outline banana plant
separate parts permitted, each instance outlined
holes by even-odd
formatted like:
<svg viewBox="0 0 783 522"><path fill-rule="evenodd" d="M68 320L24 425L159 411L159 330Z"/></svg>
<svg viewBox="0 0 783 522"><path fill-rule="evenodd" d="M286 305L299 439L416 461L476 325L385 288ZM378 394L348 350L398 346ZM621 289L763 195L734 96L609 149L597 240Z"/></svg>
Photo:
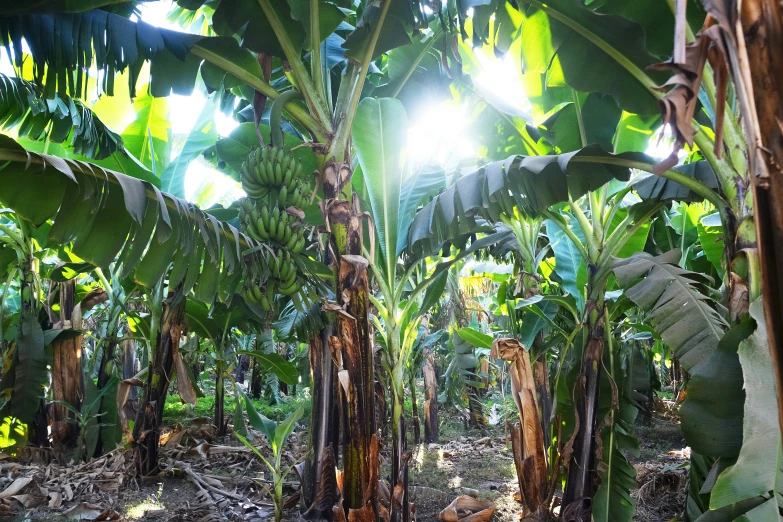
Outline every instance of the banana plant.
<svg viewBox="0 0 783 522"><path fill-rule="evenodd" d="M253 451L264 463L269 471L272 478L272 488L267 487L264 483L259 483L269 494L273 501L275 512L275 522L281 522L284 504L283 493L283 486L285 478L294 468L296 463L284 468L282 461L283 452L286 441L295 428L297 423L305 413L302 405L278 424L259 413L241 389L237 386L237 394L241 396L246 408L248 420L252 427L264 435L272 451L271 463L252 443L252 439L249 432L245 429L241 429L245 434L237 432L237 437L242 443ZM239 413L241 418L241 409L238 405Z"/></svg>

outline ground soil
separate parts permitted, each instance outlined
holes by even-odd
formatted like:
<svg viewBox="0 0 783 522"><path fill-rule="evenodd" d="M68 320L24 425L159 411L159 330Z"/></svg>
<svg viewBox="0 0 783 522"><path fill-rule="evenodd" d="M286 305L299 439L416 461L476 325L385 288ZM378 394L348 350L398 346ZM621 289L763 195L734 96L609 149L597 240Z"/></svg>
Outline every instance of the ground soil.
<svg viewBox="0 0 783 522"><path fill-rule="evenodd" d="M112 510L120 520L149 521L192 521L209 522L222 520L273 520L269 497L253 482L264 477L264 467L230 438L212 443L236 447L234 453L229 449L213 454L196 451L168 450L167 458L186 463L199 473L219 481L227 490L248 496L247 503L206 494L180 473L170 473L148 480L127 480L117 489L106 492L96 489L82 490L72 502L64 502L60 509L50 509L44 504L26 510L14 501L7 502L5 511L0 510L0 520L37 521L64 521L63 511L78 501L89 502L94 506ZM445 418L440 444L411 445L412 456L409 477L411 496L419 522L436 522L440 511L459 495L466 494L495 504L494 522L520 521L522 506L514 497L518 490L513 461L501 423L481 430L467 428L459 418ZM637 470L637 488L632 494L638 505L634 520L640 522L667 522L679 516L683 504L687 472L687 453L677 419L656 412L646 421L640 418L636 430L640 445L639 457L629 456ZM58 483L48 478L55 473L43 466L38 470L31 466L21 471L6 465L2 468L7 477L0 478L0 492L19 476L32 476L42 486ZM302 430L293 435L288 445L289 461L304 453L306 433ZM285 520L299 520L296 507L286 513ZM296 492L295 478L291 477L293 484L286 490L290 496ZM189 444L204 441L195 437ZM79 472L90 476L87 468ZM387 465L381 472L387 475ZM132 461L123 466L133 467Z"/></svg>

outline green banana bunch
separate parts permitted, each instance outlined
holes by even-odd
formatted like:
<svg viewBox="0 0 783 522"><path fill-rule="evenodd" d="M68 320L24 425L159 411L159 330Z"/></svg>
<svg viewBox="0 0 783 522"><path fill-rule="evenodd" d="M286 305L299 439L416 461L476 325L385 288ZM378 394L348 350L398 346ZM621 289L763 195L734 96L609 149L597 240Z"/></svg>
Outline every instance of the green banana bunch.
<svg viewBox="0 0 783 522"><path fill-rule="evenodd" d="M306 248L305 228L294 212L290 213L285 210L293 207L301 210L308 204L311 191L309 184L302 176L302 163L288 151L279 147L260 147L251 151L241 166L241 183L248 197L242 201L239 211L239 218L243 231L259 243L276 246L275 253L268 258L268 273L249 275L240 293L247 302L258 304L267 312L272 309L276 295L292 295L301 289L297 263L294 258ZM258 281L257 277L262 277L266 280Z"/></svg>
<svg viewBox="0 0 783 522"><path fill-rule="evenodd" d="M257 284L251 282L249 285L247 284L242 288L241 294L245 301L255 304L259 304L265 312L271 311L271 303L267 294L261 291L261 287Z"/></svg>

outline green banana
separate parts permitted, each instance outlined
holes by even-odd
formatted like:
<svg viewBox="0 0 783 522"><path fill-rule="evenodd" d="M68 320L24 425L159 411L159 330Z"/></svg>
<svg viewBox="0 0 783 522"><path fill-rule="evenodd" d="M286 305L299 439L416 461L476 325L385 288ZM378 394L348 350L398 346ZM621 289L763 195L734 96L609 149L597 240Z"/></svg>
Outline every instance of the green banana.
<svg viewBox="0 0 783 522"><path fill-rule="evenodd" d="M267 177L264 163L258 163L255 168L256 176L259 184L264 185L268 184L268 179Z"/></svg>
<svg viewBox="0 0 783 522"><path fill-rule="evenodd" d="M260 304L262 308L265 312L267 312L271 311L271 305L266 295L262 295L260 300Z"/></svg>
<svg viewBox="0 0 783 522"><path fill-rule="evenodd" d="M284 155L281 161L281 167L283 171L286 171L290 162L292 156L288 155Z"/></svg>
<svg viewBox="0 0 783 522"><path fill-rule="evenodd" d="M270 216L268 232L269 232L270 238L276 238L276 233L278 225L278 221L279 220L275 219L274 213L272 216Z"/></svg>
<svg viewBox="0 0 783 522"><path fill-rule="evenodd" d="M253 285L252 288L252 293L254 300L254 302L259 302L261 299L263 295L261 292L260 287L257 285Z"/></svg>
<svg viewBox="0 0 783 522"><path fill-rule="evenodd" d="M298 235L295 233L293 233L293 231L289 226L286 231L286 233L289 237L286 241L286 245L285 245L287 250L292 250L295 244L298 239ZM288 233L291 232L290 234Z"/></svg>
<svg viewBox="0 0 783 522"><path fill-rule="evenodd" d="M279 186L282 182L282 173L281 164L277 162L274 166L274 183Z"/></svg>
<svg viewBox="0 0 783 522"><path fill-rule="evenodd" d="M298 160L295 171L295 177L299 179L300 177L301 179L302 171L302 164L301 160L302 159Z"/></svg>
<svg viewBox="0 0 783 522"><path fill-rule="evenodd" d="M301 253L304 247L305 243L305 239L304 237L300 237L297 241L292 249L293 254L297 254Z"/></svg>
<svg viewBox="0 0 783 522"><path fill-rule="evenodd" d="M285 184L281 186L278 198L278 202L280 206L285 207L288 197L288 189Z"/></svg>
<svg viewBox="0 0 783 522"><path fill-rule="evenodd" d="M285 171L285 173L283 179L283 185L289 187L289 189L292 188L292 182L294 181L293 174L293 169L289 166Z"/></svg>
<svg viewBox="0 0 783 522"><path fill-rule="evenodd" d="M259 218L256 221L256 227L260 234L265 240L269 240L269 233L264 226L263 220Z"/></svg>
<svg viewBox="0 0 783 522"><path fill-rule="evenodd" d="M298 290L299 286L298 282L296 278L296 274L294 272L294 276L288 281L287 280L285 285L281 284L278 290L280 294L285 295L290 295L294 293Z"/></svg>
<svg viewBox="0 0 783 522"><path fill-rule="evenodd" d="M269 230L270 218L269 211L267 207L263 206L260 213L260 216L263 221L265 229Z"/></svg>
<svg viewBox="0 0 783 522"><path fill-rule="evenodd" d="M282 242L285 231L285 228L287 224L287 219L288 213L283 213L280 220L278 221L278 225L276 231L275 238L278 242Z"/></svg>

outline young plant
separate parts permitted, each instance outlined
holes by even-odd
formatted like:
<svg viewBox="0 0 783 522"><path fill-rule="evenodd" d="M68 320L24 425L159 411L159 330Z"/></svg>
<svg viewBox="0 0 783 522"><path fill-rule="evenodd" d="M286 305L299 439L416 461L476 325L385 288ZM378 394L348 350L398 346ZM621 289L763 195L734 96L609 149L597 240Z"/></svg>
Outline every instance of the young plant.
<svg viewBox="0 0 783 522"><path fill-rule="evenodd" d="M283 503L283 485L285 478L293 468L295 463L283 469L282 464L282 455L286 440L293 431L297 422L304 415L304 407L301 406L278 424L258 412L239 387L237 387L238 394L242 396L250 425L255 429L264 434L272 450L272 457L271 462L251 443L252 437L250 432L244 429L243 419L239 424L240 428L235 427L235 433L238 439L255 453L264 463L272 476L272 484L271 488L260 482L258 484L265 489L272 499L275 510L275 520L279 522L282 517ZM241 417L240 401L238 397L237 416ZM244 431L244 435L239 432Z"/></svg>

